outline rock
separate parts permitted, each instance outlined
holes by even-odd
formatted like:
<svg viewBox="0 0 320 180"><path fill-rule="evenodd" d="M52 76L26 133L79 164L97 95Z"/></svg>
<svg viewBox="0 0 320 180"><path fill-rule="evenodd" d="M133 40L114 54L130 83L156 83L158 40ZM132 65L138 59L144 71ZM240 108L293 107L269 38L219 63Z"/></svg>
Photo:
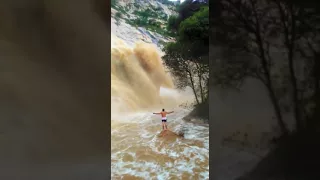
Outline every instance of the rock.
<svg viewBox="0 0 320 180"><path fill-rule="evenodd" d="M163 36L157 33L148 30L142 27L136 27L131 25L126 22L138 18L134 12L139 11L146 8L151 9L159 8L162 12L168 16L168 17L176 12L170 9L169 7L173 7L172 5L164 4L156 0L147 1L143 0L134 1L132 0L120 0L118 5L122 7L127 9L126 12L129 17L124 17L117 20L114 17L116 12L122 12L115 9L111 7L111 28L112 34L125 41L128 45L133 47L135 44L135 42L143 41L143 42L155 44L161 53L163 46L162 42L171 42L175 41L175 39ZM161 19L156 19L156 21L161 21L166 28L166 23Z"/></svg>
<svg viewBox="0 0 320 180"><path fill-rule="evenodd" d="M159 137L170 137L168 138L173 137L183 137L183 134L178 134L169 130L165 130L161 131L161 133L159 135Z"/></svg>

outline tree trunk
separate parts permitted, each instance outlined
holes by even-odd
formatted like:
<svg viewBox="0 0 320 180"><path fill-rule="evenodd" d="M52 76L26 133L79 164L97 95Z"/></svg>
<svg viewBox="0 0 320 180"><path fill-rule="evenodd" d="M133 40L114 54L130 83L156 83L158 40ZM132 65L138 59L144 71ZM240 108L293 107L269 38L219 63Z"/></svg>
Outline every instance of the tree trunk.
<svg viewBox="0 0 320 180"><path fill-rule="evenodd" d="M289 134L289 130L287 128L286 124L284 122L280 107L276 96L272 88L272 85L266 85L268 90L269 96L271 100L271 102L273 106L277 121L283 135L287 135Z"/></svg>
<svg viewBox="0 0 320 180"><path fill-rule="evenodd" d="M202 83L202 71L201 67L202 69L201 65L200 65L196 63L197 68L197 72L199 81L199 85L201 98L201 103L203 103L205 98L204 99L204 95Z"/></svg>
<svg viewBox="0 0 320 180"><path fill-rule="evenodd" d="M281 111L276 95L275 95L273 86L271 80L270 72L270 68L268 67L268 63L266 57L264 48L264 44L261 35L260 26L259 21L257 17L257 14L255 14L256 22L256 32L255 34L256 38L256 42L258 46L259 50L260 57L261 63L263 69L266 82L264 83L267 89L269 94L269 98L270 98L274 109L278 124L280 128L283 135L287 135L289 134L289 130L287 128L285 123L284 123Z"/></svg>
<svg viewBox="0 0 320 180"><path fill-rule="evenodd" d="M290 81L292 88L293 93L292 94L292 98L294 110L294 115L296 122L296 131L300 131L303 127L302 119L299 106L299 101L297 85L297 80L295 74L293 58L294 58L294 52L296 37L296 30L295 32L296 25L296 21L294 13L293 6L289 4L289 8L288 6L287 9L290 15L285 16L286 15L283 8L282 9L281 4L282 3L278 2L278 6L282 23L282 24L284 31L284 37L285 35L284 43L288 51L288 61L290 77ZM290 20L290 16L291 14L291 23L289 23L291 26L291 32L286 22Z"/></svg>
<svg viewBox="0 0 320 180"><path fill-rule="evenodd" d="M196 89L194 83L193 77L191 72L189 71L191 70L187 70L191 84L191 87L195 96L195 97L197 104L200 104L197 94Z"/></svg>
<svg viewBox="0 0 320 180"><path fill-rule="evenodd" d="M265 74L266 81L265 85L268 91L269 97L270 98L274 109L278 124L280 128L283 135L287 135L289 134L289 130L287 128L285 123L284 122L279 104L277 98L275 94L274 89L272 84L270 75L269 70L267 67L267 62L265 58L265 56L263 56L262 59L263 68L265 72L264 74Z"/></svg>
<svg viewBox="0 0 320 180"><path fill-rule="evenodd" d="M302 129L303 127L302 118L301 120L301 115L299 107L299 102L297 86L297 81L295 75L293 64L293 57L292 53L294 52L289 52L288 59L289 57L289 63L290 79L293 90L292 96L294 108L294 114L296 122L296 130L298 131ZM292 51L292 48L291 50L288 51Z"/></svg>

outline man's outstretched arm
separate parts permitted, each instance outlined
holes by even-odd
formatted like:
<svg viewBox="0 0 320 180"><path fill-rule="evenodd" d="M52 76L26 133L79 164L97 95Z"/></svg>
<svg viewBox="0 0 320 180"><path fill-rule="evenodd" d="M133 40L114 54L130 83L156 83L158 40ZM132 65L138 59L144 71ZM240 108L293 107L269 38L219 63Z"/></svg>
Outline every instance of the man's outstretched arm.
<svg viewBox="0 0 320 180"><path fill-rule="evenodd" d="M174 112L175 111L171 111L171 112L166 113L169 114L170 114Z"/></svg>
<svg viewBox="0 0 320 180"><path fill-rule="evenodd" d="M155 114L162 114L160 113L152 113Z"/></svg>

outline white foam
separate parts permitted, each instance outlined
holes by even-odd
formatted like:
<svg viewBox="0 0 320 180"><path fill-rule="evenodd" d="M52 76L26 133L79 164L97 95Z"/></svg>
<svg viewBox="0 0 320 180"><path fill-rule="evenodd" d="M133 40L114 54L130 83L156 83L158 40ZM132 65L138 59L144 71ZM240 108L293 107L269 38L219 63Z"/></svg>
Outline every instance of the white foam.
<svg viewBox="0 0 320 180"><path fill-rule="evenodd" d="M209 147L205 144L209 144L209 131L207 126L200 126L183 121L182 118L190 112L190 110L182 109L176 109L175 113L171 114L168 121L169 128L175 132L179 132L184 128L186 140L180 139L170 143L163 143L161 138L157 137L157 135L161 130L161 122L158 116L154 116L149 112L143 112L118 116L122 118L116 120L121 123L117 128L112 130L112 139L122 139L111 142L116 146L112 148L112 177L127 174L143 178L150 177L152 173L157 174L157 179L168 179L173 175L180 177L184 173L193 174L193 168L199 168L199 163L204 162L208 162L209 154ZM164 166L157 163L151 162L136 161L136 154L131 149L138 146L150 148L153 153L160 154L175 160L174 163L166 162ZM201 171L199 175L202 179L206 179L209 175L209 164L205 167L201 167ZM188 145L194 141L195 139L204 143L204 147L200 147L193 145ZM122 161L125 154L129 155L133 157L133 161L126 162ZM133 128L124 128L129 132L125 133L118 128L129 126ZM136 134L136 136L130 137L125 134ZM155 133L154 129L159 128ZM163 147L159 146L162 144L166 146ZM182 157L190 159L189 161Z"/></svg>
<svg viewBox="0 0 320 180"><path fill-rule="evenodd" d="M164 88L165 87L160 87L160 96L167 97L179 97L180 95L178 91L174 89Z"/></svg>

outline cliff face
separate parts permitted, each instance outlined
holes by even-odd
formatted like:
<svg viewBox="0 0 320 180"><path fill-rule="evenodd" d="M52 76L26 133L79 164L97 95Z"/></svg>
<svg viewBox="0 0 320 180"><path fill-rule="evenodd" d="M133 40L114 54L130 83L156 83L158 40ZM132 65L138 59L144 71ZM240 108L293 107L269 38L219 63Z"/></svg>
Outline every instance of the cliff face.
<svg viewBox="0 0 320 180"><path fill-rule="evenodd" d="M176 14L176 4L169 1L161 0L121 0L116 2L112 3L111 14L111 31L114 35L123 40L131 46L133 46L135 42L142 41L155 44L160 48L162 47L162 42L174 41L174 38L170 37L165 34L166 31L167 21L170 15Z"/></svg>
<svg viewBox="0 0 320 180"><path fill-rule="evenodd" d="M150 8L155 10L164 12L165 14L170 15L175 13L175 6L177 3L172 2L164 0L119 0L113 7L114 9L117 5L118 7L120 6L126 8L127 12L132 14L135 10L141 10L150 9Z"/></svg>

